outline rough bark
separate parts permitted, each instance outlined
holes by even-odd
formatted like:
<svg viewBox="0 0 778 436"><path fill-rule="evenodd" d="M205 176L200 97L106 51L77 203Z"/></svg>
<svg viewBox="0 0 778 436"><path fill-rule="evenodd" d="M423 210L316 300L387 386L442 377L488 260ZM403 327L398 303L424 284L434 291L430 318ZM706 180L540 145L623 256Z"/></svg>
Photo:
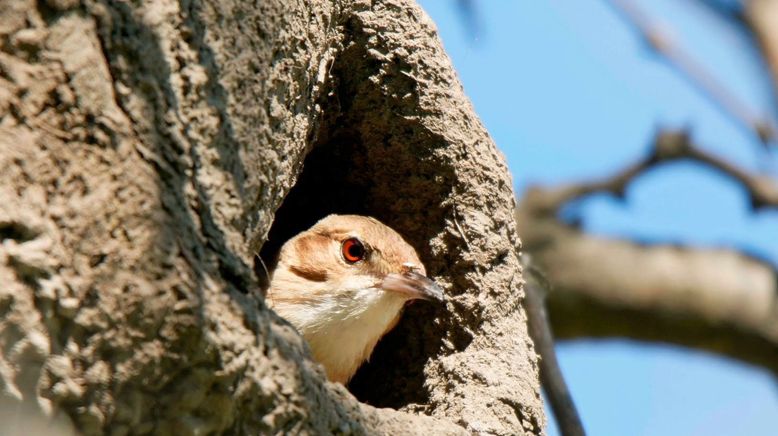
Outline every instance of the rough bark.
<svg viewBox="0 0 778 436"><path fill-rule="evenodd" d="M31 432L29 414L53 417L66 433L70 424L83 434L326 433L443 433L541 434L544 426L535 355L525 327L511 179L504 162L467 101L430 21L416 5L404 0L336 2L320 1L152 1L2 0L0 4L0 406L0 423L10 432ZM264 307L253 270L254 254L261 249L270 258L280 241L328 212L360 212L381 218L415 244L430 272L451 297L445 312L415 304L350 387L363 402L404 410L379 409L358 401L344 387L326 382L297 332Z"/></svg>

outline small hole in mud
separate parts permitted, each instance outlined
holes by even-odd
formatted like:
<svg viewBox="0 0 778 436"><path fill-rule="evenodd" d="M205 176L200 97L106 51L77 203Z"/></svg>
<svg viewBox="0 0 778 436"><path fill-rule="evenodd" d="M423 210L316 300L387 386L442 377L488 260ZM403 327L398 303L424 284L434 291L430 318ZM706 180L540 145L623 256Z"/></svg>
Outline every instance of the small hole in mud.
<svg viewBox="0 0 778 436"><path fill-rule="evenodd" d="M38 232L29 227L25 226L25 225L15 221L0 221L0 242L9 239L19 242L26 242L34 239L38 236Z"/></svg>
<svg viewBox="0 0 778 436"><path fill-rule="evenodd" d="M89 263L90 267L94 268L98 266L104 262L107 258L107 255L103 253L99 253L90 257Z"/></svg>

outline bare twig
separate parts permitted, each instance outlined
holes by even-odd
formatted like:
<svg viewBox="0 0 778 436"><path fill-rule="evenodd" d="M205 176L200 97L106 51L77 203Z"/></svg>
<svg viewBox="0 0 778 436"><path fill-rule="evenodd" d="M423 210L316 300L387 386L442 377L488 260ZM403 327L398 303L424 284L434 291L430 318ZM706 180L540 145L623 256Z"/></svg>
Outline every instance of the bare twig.
<svg viewBox="0 0 778 436"><path fill-rule="evenodd" d="M472 249L469 240L466 235L459 223L457 216L459 216L455 208L453 211L453 219L455 226L466 246L468 250L468 251L472 251Z"/></svg>
<svg viewBox="0 0 778 436"><path fill-rule="evenodd" d="M607 192L619 197L623 197L625 189L632 180L660 164L680 160L690 160L706 166L732 179L744 187L749 194L753 209L768 208L778 208L778 181L768 176L751 173L695 145L687 131L681 130L660 130L655 136L652 153L647 157L629 166L623 170L603 180L573 184L556 188L543 189L542 197L533 199L534 213L556 214L561 207L573 200L596 193ZM533 195L534 190L530 190L527 195Z"/></svg>
<svg viewBox="0 0 778 436"><path fill-rule="evenodd" d="M658 132L654 144L654 158L657 163L662 162L685 159L691 160L707 166L732 179L746 189L750 197L753 209L757 209L767 207L778 208L778 181L768 176L749 172L695 145L687 131L672 131L666 130Z"/></svg>
<svg viewBox="0 0 778 436"><path fill-rule="evenodd" d="M750 0L745 2L744 21L756 39L762 54L770 70L772 80L774 97L778 103L778 3L770 0Z"/></svg>
<svg viewBox="0 0 778 436"><path fill-rule="evenodd" d="M699 3L718 16L739 26L743 26L746 25L746 17L745 19L743 8L738 5L730 4L723 4L722 2L714 0L700 0Z"/></svg>
<svg viewBox="0 0 778 436"><path fill-rule="evenodd" d="M611 5L637 29L641 36L653 50L667 60L669 64L689 80L691 84L699 89L738 123L753 133L765 144L771 142L776 139L776 133L772 124L769 120L755 114L753 110L719 81L700 63L696 59L674 42L669 32L664 30L664 26L653 21L633 2L629 0L609 0Z"/></svg>
<svg viewBox="0 0 778 436"><path fill-rule="evenodd" d="M479 13L479 7L474 0L457 0L456 4L459 15L469 35L473 40L477 40L481 35L483 28Z"/></svg>
<svg viewBox="0 0 778 436"><path fill-rule="evenodd" d="M554 345L554 339L546 311L543 292L541 288L542 278L536 277L537 271L530 263L528 255L524 254L521 258L527 280L524 287L526 295L524 306L528 314L528 329L540 358L540 370L541 382L549 401L551 409L562 435L567 436L585 436L584 428L558 362Z"/></svg>
<svg viewBox="0 0 778 436"><path fill-rule="evenodd" d="M699 3L727 21L740 28L750 37L754 40L756 46L760 51L769 70L774 100L778 105L778 2L771 0L751 0L725 5L718 1L712 0L699 0Z"/></svg>

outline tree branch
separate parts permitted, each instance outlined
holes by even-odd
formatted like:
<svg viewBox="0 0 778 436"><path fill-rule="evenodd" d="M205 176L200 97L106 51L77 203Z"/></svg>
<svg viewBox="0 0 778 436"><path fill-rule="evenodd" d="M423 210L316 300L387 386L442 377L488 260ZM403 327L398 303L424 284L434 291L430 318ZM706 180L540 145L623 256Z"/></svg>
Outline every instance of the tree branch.
<svg viewBox="0 0 778 436"><path fill-rule="evenodd" d="M778 374L778 274L774 267L765 262L730 249L709 249L659 245L649 245L588 235L558 218L558 211L567 202L595 192L622 193L629 182L642 173L662 163L689 158L730 177L748 190L756 207L778 207L778 189L774 180L753 175L694 146L685 132L660 132L656 138L653 152L649 157L602 181L547 189L535 187L527 192L517 210L517 222L523 238L524 249L531 254L536 265L543 270L552 286L548 299L553 329L559 338L620 336L642 340L669 342L722 354L766 368Z"/></svg>
<svg viewBox="0 0 778 436"><path fill-rule="evenodd" d="M637 177L660 164L681 160L690 160L708 167L742 185L748 191L753 209L770 208L778 208L778 182L767 176L751 173L703 149L694 143L688 133L683 130L659 130L655 136L651 153L645 158L628 166L623 170L603 180L578 183L544 190L542 198L533 198L533 208L536 213L556 214L562 206L573 200L597 193L607 192L623 199L626 187Z"/></svg>
<svg viewBox="0 0 778 436"><path fill-rule="evenodd" d="M576 407L557 360L553 337L547 313L543 286L540 282L546 282L538 275L542 274L532 265L529 255L523 254L522 259L525 278L525 296L524 304L528 317L528 329L540 358L539 362L541 382L551 407L555 419L562 435L567 436L582 436L586 434Z"/></svg>
<svg viewBox="0 0 778 436"><path fill-rule="evenodd" d="M744 15L745 21L755 37L768 66L771 75L773 86L773 92L777 103L778 101L778 2L774 0L749 0L745 2L745 10Z"/></svg>

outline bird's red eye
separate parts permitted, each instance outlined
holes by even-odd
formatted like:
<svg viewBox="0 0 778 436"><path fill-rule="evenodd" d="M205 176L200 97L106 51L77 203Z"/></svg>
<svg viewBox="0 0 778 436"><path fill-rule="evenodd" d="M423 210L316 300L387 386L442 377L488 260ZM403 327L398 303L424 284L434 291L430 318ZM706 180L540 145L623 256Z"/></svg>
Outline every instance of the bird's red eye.
<svg viewBox="0 0 778 436"><path fill-rule="evenodd" d="M356 238L350 238L343 241L342 246L342 254L345 260L349 263L355 263L363 259L364 259L366 251L364 245Z"/></svg>

